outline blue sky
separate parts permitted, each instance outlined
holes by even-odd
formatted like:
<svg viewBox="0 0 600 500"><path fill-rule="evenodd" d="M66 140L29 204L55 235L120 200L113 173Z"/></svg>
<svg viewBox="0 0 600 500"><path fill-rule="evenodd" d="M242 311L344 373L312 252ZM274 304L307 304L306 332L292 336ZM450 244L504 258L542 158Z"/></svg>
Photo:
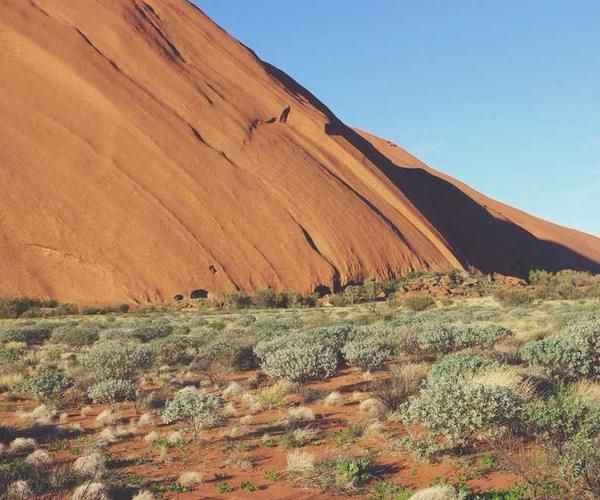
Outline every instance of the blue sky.
<svg viewBox="0 0 600 500"><path fill-rule="evenodd" d="M458 178L490 196L544 218L600 236L600 3L596 0L303 0L195 0L196 4L227 31L307 87L349 125L357 126L398 143L431 165Z"/></svg>

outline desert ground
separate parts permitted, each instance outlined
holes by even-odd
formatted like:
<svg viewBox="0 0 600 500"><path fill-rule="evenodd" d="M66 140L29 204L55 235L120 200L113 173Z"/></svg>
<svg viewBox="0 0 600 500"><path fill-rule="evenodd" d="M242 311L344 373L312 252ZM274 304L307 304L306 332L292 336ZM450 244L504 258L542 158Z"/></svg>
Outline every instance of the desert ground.
<svg viewBox="0 0 600 500"><path fill-rule="evenodd" d="M10 319L0 321L0 490L5 498L182 498L328 498L345 495L376 499L441 498L494 499L598 498L600 407L599 363L600 303L595 298L542 298L529 288L507 298L504 294L449 298L419 294L407 299L309 307L223 309L190 303L110 313Z"/></svg>

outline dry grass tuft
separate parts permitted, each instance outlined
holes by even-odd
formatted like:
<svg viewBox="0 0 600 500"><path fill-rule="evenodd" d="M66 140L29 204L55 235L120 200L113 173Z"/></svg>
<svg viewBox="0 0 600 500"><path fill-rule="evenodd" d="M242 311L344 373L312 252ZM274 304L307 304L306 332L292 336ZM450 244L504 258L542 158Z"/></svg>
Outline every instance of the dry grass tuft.
<svg viewBox="0 0 600 500"><path fill-rule="evenodd" d="M315 457L311 454L305 451L299 449L295 449L287 454L287 467L289 471L294 471L294 472L310 470L314 468L315 461Z"/></svg>
<svg viewBox="0 0 600 500"><path fill-rule="evenodd" d="M83 484L76 488L72 496L72 500L110 500L106 488L102 483L96 482L89 482Z"/></svg>
<svg viewBox="0 0 600 500"><path fill-rule="evenodd" d="M38 444L35 440L31 438L26 438L20 437L13 440L10 444L9 448L10 452L15 453L20 453L25 452L32 451L38 448Z"/></svg>
<svg viewBox="0 0 600 500"><path fill-rule="evenodd" d="M323 400L323 404L327 406L342 406L345 402L344 398L341 393L337 391L333 391Z"/></svg>
<svg viewBox="0 0 600 500"><path fill-rule="evenodd" d="M184 488L188 488L195 485L200 484L203 480L203 474L196 472L191 471L187 472L184 472L180 474L177 480L177 483Z"/></svg>

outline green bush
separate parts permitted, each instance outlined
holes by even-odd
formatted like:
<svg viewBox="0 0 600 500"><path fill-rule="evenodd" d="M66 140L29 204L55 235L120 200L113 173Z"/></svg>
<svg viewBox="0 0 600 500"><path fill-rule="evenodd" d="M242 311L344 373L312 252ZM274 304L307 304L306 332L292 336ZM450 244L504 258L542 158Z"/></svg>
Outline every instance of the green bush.
<svg viewBox="0 0 600 500"><path fill-rule="evenodd" d="M480 373L485 370L493 370L501 366L498 362L481 356L464 353L457 353L445 356L438 362L432 366L427 377L428 383L434 383L442 379L458 381Z"/></svg>
<svg viewBox="0 0 600 500"><path fill-rule="evenodd" d="M563 333L536 341L529 342L521 348L521 356L525 360L544 369L546 373L558 379L568 381L586 377L593 378L600 378L600 321L597 317L574 322L568 325Z"/></svg>
<svg viewBox="0 0 600 500"><path fill-rule="evenodd" d="M250 296L244 292L240 291L235 291L224 294L222 298L224 306L230 309L244 309L250 307L252 302Z"/></svg>
<svg viewBox="0 0 600 500"><path fill-rule="evenodd" d="M92 323L84 323L79 325L73 324L68 324L60 326L53 330L50 340L54 343L59 343L75 347L81 347L94 344L99 338L99 334L100 328L96 325Z"/></svg>
<svg viewBox="0 0 600 500"><path fill-rule="evenodd" d="M95 384L88 389L88 396L94 403L103 404L110 404L112 408L117 403L123 401L130 401L135 399L136 395L136 387L130 380L114 379L107 379Z"/></svg>
<svg viewBox="0 0 600 500"><path fill-rule="evenodd" d="M362 338L364 339L355 340L348 343L342 348L342 352L347 362L351 366L358 366L362 371L375 370L381 368L385 361L389 359L392 353L388 346L374 338Z"/></svg>
<svg viewBox="0 0 600 500"><path fill-rule="evenodd" d="M173 326L168 323L161 322L163 323L152 323L138 327L132 329L130 335L133 337L138 339L143 342L148 342L157 339L166 337L170 335L173 330Z"/></svg>
<svg viewBox="0 0 600 500"><path fill-rule="evenodd" d="M14 319L19 317L32 308L38 308L42 306L42 302L36 299L24 298L0 298L0 318L5 319Z"/></svg>
<svg viewBox="0 0 600 500"><path fill-rule="evenodd" d="M589 498L600 498L600 436L593 438L577 437L567 443L559 459L562 475L573 485L577 484L581 485L583 491L589 494Z"/></svg>
<svg viewBox="0 0 600 500"><path fill-rule="evenodd" d="M520 421L522 403L518 396L506 388L463 382L458 384L456 380L440 379L433 383L428 383L417 398L412 401L408 409L409 420L418 422L435 435L444 437L452 447L469 447L479 438L495 436L506 430L516 427Z"/></svg>
<svg viewBox="0 0 600 500"><path fill-rule="evenodd" d="M252 303L257 307L262 309L271 308L284 308L288 306L288 296L284 293L279 293L272 289L268 288L269 289L256 290L252 297Z"/></svg>
<svg viewBox="0 0 600 500"><path fill-rule="evenodd" d="M184 390L177 393L173 399L166 402L162 415L163 419L167 424L178 421L186 423L193 434L195 443L200 432L204 429L209 428L219 423L221 419L221 414L224 404L223 400L213 395L201 392L197 392L192 390Z"/></svg>
<svg viewBox="0 0 600 500"><path fill-rule="evenodd" d="M447 325L434 322L429 323L425 323L416 334L416 344L420 352L433 354L442 353L449 353L456 349L456 329L451 325Z"/></svg>
<svg viewBox="0 0 600 500"><path fill-rule="evenodd" d="M148 348L152 351L154 360L159 365L182 365L191 363L196 356L197 340L191 336L171 335L171 336L154 340L148 344Z"/></svg>
<svg viewBox="0 0 600 500"><path fill-rule="evenodd" d="M540 367L549 375L557 379L568 381L577 379L591 375L593 368L591 364L591 356L587 345L581 339L574 337L558 336L554 336L535 341L527 342L521 349L520 354L522 358L532 364Z"/></svg>
<svg viewBox="0 0 600 500"><path fill-rule="evenodd" d="M297 382L303 382L311 380L328 378L334 374L338 365L338 354L335 350L328 346L297 340L293 340L288 344L267 352L262 357L261 369L270 377Z"/></svg>
<svg viewBox="0 0 600 500"><path fill-rule="evenodd" d="M136 378L141 371L151 365L153 361L150 348L144 346L114 342L103 342L94 346L85 354L80 359L81 364L87 369L91 379L96 382L112 379L132 380Z"/></svg>
<svg viewBox="0 0 600 500"><path fill-rule="evenodd" d="M43 402L48 402L52 401L64 391L74 384L73 378L68 374L53 370L44 370L32 378L25 381L22 386L22 391L31 394Z"/></svg>
<svg viewBox="0 0 600 500"><path fill-rule="evenodd" d="M343 324L324 327L318 327L310 331L308 334L311 340L321 344L327 345L334 349L339 350L348 342L351 340L355 333L354 325L347 323Z"/></svg>
<svg viewBox="0 0 600 500"><path fill-rule="evenodd" d="M509 337L513 335L512 331L500 325L491 324L489 325L481 325L467 326L456 328L455 345L455 349L463 349L475 347L480 347L484 349L490 349L501 339Z"/></svg>
<svg viewBox="0 0 600 500"><path fill-rule="evenodd" d="M546 401L534 401L525 405L524 410L524 420L529 434L537 438L546 445L550 446L560 454L568 442L576 438L589 439L600 433L600 401L595 405L590 405L575 399L567 391L563 390Z"/></svg>
<svg viewBox="0 0 600 500"><path fill-rule="evenodd" d="M598 297L600 281L600 276L595 276L585 272L566 270L554 274L546 271L535 270L530 272L529 280L534 287L534 295L539 298L546 299L568 299L573 300L588 297Z"/></svg>
<svg viewBox="0 0 600 500"><path fill-rule="evenodd" d="M368 481L371 477L371 470L373 466L371 459L367 456L363 457L342 458L337 461L336 468L336 484L340 487L348 489L355 487Z"/></svg>
<svg viewBox="0 0 600 500"><path fill-rule="evenodd" d="M0 343L13 342L24 342L30 345L41 343L49 338L53 330L57 325L56 323L44 322L32 324L25 324L9 325L0 331Z"/></svg>

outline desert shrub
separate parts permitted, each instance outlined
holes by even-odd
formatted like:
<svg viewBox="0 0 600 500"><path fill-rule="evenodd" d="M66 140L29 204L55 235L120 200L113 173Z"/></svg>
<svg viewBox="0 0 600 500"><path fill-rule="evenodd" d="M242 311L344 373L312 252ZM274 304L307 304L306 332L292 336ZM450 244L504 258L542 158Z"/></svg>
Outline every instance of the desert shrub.
<svg viewBox="0 0 600 500"><path fill-rule="evenodd" d="M302 318L294 314L283 317L276 318L272 317L262 318L257 319L257 320L253 326L253 331L257 338L261 340L268 340L282 335L283 333L299 329L303 326Z"/></svg>
<svg viewBox="0 0 600 500"><path fill-rule="evenodd" d="M370 457L364 456L366 457L344 457L339 460L336 465L336 485L347 490L353 489L357 486L366 482L371 478L373 465L372 461Z"/></svg>
<svg viewBox="0 0 600 500"><path fill-rule="evenodd" d="M421 391L418 398L414 399L408 408L408 418L419 423L435 435L444 437L452 447L466 447L472 445L476 439L495 436L506 430L514 428L520 421L522 402L513 392L506 388L469 383L459 383L450 379L440 379L433 383L427 384Z"/></svg>
<svg viewBox="0 0 600 500"><path fill-rule="evenodd" d="M163 338L169 336L173 330L173 326L168 323L164 322L158 323L152 323L134 328L131 332L131 336L138 339L143 342L148 342L157 339Z"/></svg>
<svg viewBox="0 0 600 500"><path fill-rule="evenodd" d="M533 297L529 290L521 288L498 288L494 293L494 298L504 305L509 306L518 306L530 304L533 300Z"/></svg>
<svg viewBox="0 0 600 500"><path fill-rule="evenodd" d="M12 363L19 359L22 355L26 352L27 344L23 342L8 342L0 347L0 363Z"/></svg>
<svg viewBox="0 0 600 500"><path fill-rule="evenodd" d="M96 325L92 323L84 323L79 325L73 324L68 324L57 327L52 332L50 340L54 343L59 343L75 347L81 347L91 345L98 340L100 328Z"/></svg>
<svg viewBox="0 0 600 500"><path fill-rule="evenodd" d="M334 459L325 459L315 464L310 460L310 466L304 465L305 459L300 458L302 453L298 449L294 460L300 464L292 468L290 463L289 469L303 474L297 479L302 485L318 486L324 492L334 495L339 494L357 494L363 484L370 480L374 473L375 465L371 456L367 455L358 457L341 457ZM288 454L288 464L292 456Z"/></svg>
<svg viewBox="0 0 600 500"><path fill-rule="evenodd" d="M403 365L393 371L390 378L371 383L371 393L372 397L380 402L390 411L395 411L400 410L410 397L417 393L422 382L426 374L426 370L423 365Z"/></svg>
<svg viewBox="0 0 600 500"><path fill-rule="evenodd" d="M568 381L585 377L590 375L592 370L591 361L591 357L587 345L578 338L562 336L554 336L526 343L520 350L520 354L522 358L532 364L540 367L549 375L557 379Z"/></svg>
<svg viewBox="0 0 600 500"><path fill-rule="evenodd" d="M114 379L107 379L92 385L88 390L88 396L94 403L105 404L110 404L112 408L117 403L123 401L130 401L135 399L136 395L136 387L130 380Z"/></svg>
<svg viewBox="0 0 600 500"><path fill-rule="evenodd" d="M235 325L239 327L248 327L253 325L256 321L257 320L255 316L250 314L244 314L236 319L235 321Z"/></svg>
<svg viewBox="0 0 600 500"><path fill-rule="evenodd" d="M416 341L419 351L425 353L449 353L456 349L456 328L450 325L434 322L424 323L417 332Z"/></svg>
<svg viewBox="0 0 600 500"><path fill-rule="evenodd" d="M262 360L269 355L274 353L281 349L286 348L291 340L286 335L269 337L268 339L259 341L254 347L254 351L257 357ZM295 339L297 343L305 343L310 341L307 338L299 334Z"/></svg>
<svg viewBox="0 0 600 500"><path fill-rule="evenodd" d="M491 324L482 326L481 325L460 327L455 329L455 349L462 349L474 347L480 347L484 349L491 349L499 340L513 335L512 331L500 325Z"/></svg>
<svg viewBox="0 0 600 500"><path fill-rule="evenodd" d="M332 306L337 307L343 307L349 304L350 303L346 295L341 293L333 293L335 294L331 294L329 298L329 302Z"/></svg>
<svg viewBox="0 0 600 500"><path fill-rule="evenodd" d="M29 324L23 324L6 326L4 329L0 330L0 343L11 342L24 342L29 345L41 343L49 338L54 328L57 326L56 323L46 322L39 322L41 323Z"/></svg>
<svg viewBox="0 0 600 500"><path fill-rule="evenodd" d="M63 316L74 315L78 314L78 309L76 305L72 304L59 304L53 311L55 316Z"/></svg>
<svg viewBox="0 0 600 500"><path fill-rule="evenodd" d="M235 370L245 370L254 368L258 366L258 361L254 354L253 348L240 342L235 342L223 340L217 340L198 348L191 365L192 369L196 370L206 376L212 383L219 384L223 382L226 375Z"/></svg>
<svg viewBox="0 0 600 500"><path fill-rule="evenodd" d="M557 453L562 453L566 444L573 439L589 439L600 433L600 402L590 405L576 399L566 390L562 390L546 401L534 401L524 406L524 420L529 434L538 438L542 443L553 448Z"/></svg>
<svg viewBox="0 0 600 500"><path fill-rule="evenodd" d="M347 304L353 305L360 301L361 297L361 290L360 286L354 285L347 285L344 289L343 295Z"/></svg>
<svg viewBox="0 0 600 500"><path fill-rule="evenodd" d="M251 303L251 298L247 293L240 291L233 291L223 295L222 300L225 307L229 309L244 309L250 307Z"/></svg>
<svg viewBox="0 0 600 500"><path fill-rule="evenodd" d="M476 355L464 353L458 353L445 356L431 367L428 376L428 383L434 383L441 379L452 380L456 381L462 378L470 377L485 370L491 370L499 368L501 365L497 362L491 359Z"/></svg>
<svg viewBox="0 0 600 500"><path fill-rule="evenodd" d="M190 364L196 355L197 340L190 336L172 335L171 336L154 340L148 344L148 348L152 351L155 362L159 365L173 365Z"/></svg>
<svg viewBox="0 0 600 500"><path fill-rule="evenodd" d="M256 290L253 295L252 300L253 305L259 308L265 309L266 308L284 308L288 306L288 296L284 293L279 293L272 289L268 288L266 289Z"/></svg>
<svg viewBox="0 0 600 500"><path fill-rule="evenodd" d="M375 370L381 367L384 363L392 355L391 350L388 346L374 338L363 338L365 339L355 340L348 343L342 348L342 352L346 360L350 366L358 366L362 371Z"/></svg>
<svg viewBox="0 0 600 500"><path fill-rule="evenodd" d="M582 491L589 494L590 498L600 498L600 437L590 438L578 436L567 443L559 459L561 468L562 475L573 485L579 484Z"/></svg>
<svg viewBox="0 0 600 500"><path fill-rule="evenodd" d="M30 462L26 460L1 460L0 465L0 498L10 500L19 500L49 498L65 498L66 492L77 483L77 478L71 473L70 464L58 462Z"/></svg>
<svg viewBox="0 0 600 500"><path fill-rule="evenodd" d="M600 319L594 318L570 323L562 334L526 343L521 349L521 357L530 363L541 367L550 375L561 380L574 380L585 377L600 378Z"/></svg>
<svg viewBox="0 0 600 500"><path fill-rule="evenodd" d="M293 387L289 382L281 381L273 385L260 389L254 396L254 400L250 399L251 406L257 409L265 410L282 407L286 401L286 397L291 391Z"/></svg>
<svg viewBox="0 0 600 500"><path fill-rule="evenodd" d="M413 311L423 311L431 307L435 306L435 301L431 296L427 295L420 295L413 295L407 296L404 300L404 305Z"/></svg>
<svg viewBox="0 0 600 500"><path fill-rule="evenodd" d="M310 331L308 334L310 338L318 343L329 346L334 349L340 350L352 337L355 329L354 325L347 323L325 327L318 327Z"/></svg>
<svg viewBox="0 0 600 500"><path fill-rule="evenodd" d="M14 319L19 317L32 308L39 308L43 304L39 300L27 298L0 298L0 318L5 319Z"/></svg>
<svg viewBox="0 0 600 500"><path fill-rule="evenodd" d="M74 382L72 377L68 374L53 370L44 370L32 378L25 381L22 386L22 391L31 394L40 400L46 402L52 401L64 391L68 388L72 386Z"/></svg>
<svg viewBox="0 0 600 500"><path fill-rule="evenodd" d="M539 298L548 299L578 299L586 297L596 297L596 295L600 281L598 277L586 272L567 270L552 273L545 271L536 270L530 272L529 280L534 287L534 295Z"/></svg>
<svg viewBox="0 0 600 500"><path fill-rule="evenodd" d="M103 341L124 342L132 342L136 339L134 339L132 330L121 327L111 327L103 330L99 333L100 341L105 342Z"/></svg>
<svg viewBox="0 0 600 500"><path fill-rule="evenodd" d="M301 343L295 340L294 344L283 345L278 349L267 352L262 358L261 368L269 377L298 382L304 382L310 380L327 378L334 374L338 365L338 356L335 350L328 346L324 346L316 343Z"/></svg>
<svg viewBox="0 0 600 500"><path fill-rule="evenodd" d="M209 428L219 423L221 419L221 412L224 406L224 401L218 397L207 393L192 391L179 391L173 399L166 402L162 415L163 420L168 424L177 421L182 421L187 425L193 434L195 443L199 434L204 429Z"/></svg>
<svg viewBox="0 0 600 500"><path fill-rule="evenodd" d="M131 380L135 379L140 372L152 364L152 357L151 350L144 346L114 342L104 342L94 346L85 354L80 359L82 366L86 368L91 379L95 382L111 379Z"/></svg>

